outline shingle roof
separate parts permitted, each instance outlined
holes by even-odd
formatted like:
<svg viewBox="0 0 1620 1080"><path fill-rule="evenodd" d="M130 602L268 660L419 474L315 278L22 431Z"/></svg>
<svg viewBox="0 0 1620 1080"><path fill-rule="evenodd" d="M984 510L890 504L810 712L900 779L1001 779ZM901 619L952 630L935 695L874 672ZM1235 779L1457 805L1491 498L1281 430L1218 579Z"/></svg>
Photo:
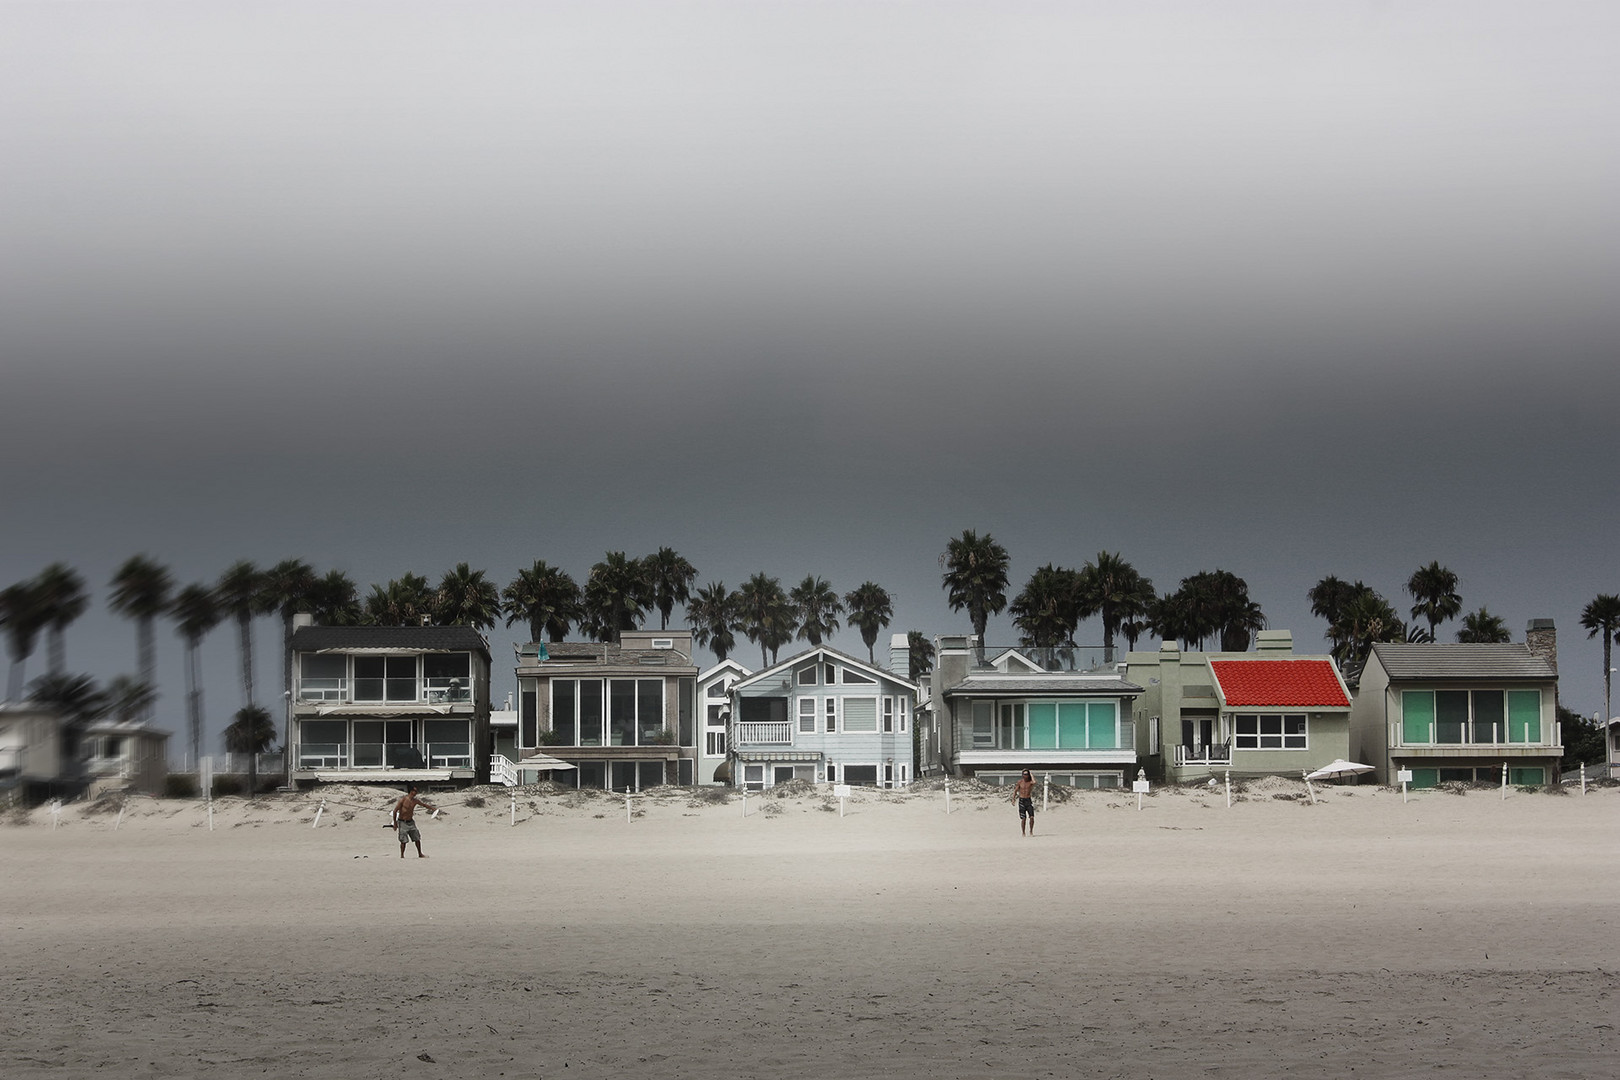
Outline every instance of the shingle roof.
<svg viewBox="0 0 1620 1080"><path fill-rule="evenodd" d="M1373 653L1392 680L1430 679L1435 680L1496 680L1517 679L1545 681L1558 678L1556 668L1544 658L1532 652L1523 644L1378 643L1373 646Z"/></svg>
<svg viewBox="0 0 1620 1080"><path fill-rule="evenodd" d="M1331 708L1349 708L1351 703L1330 660L1301 658L1280 659L1225 659L1208 661L1220 694L1226 705L1233 707L1261 707L1265 706Z"/></svg>
<svg viewBox="0 0 1620 1080"><path fill-rule="evenodd" d="M1021 696L1040 695L1068 697L1134 695L1142 693L1144 688L1134 683L1115 677L1101 677L1066 674L1053 674L1027 677L1000 675L970 676L946 691L946 696Z"/></svg>
<svg viewBox="0 0 1620 1080"><path fill-rule="evenodd" d="M559 666L583 669L589 667L617 668L626 667L693 667L691 658L678 649L640 649L626 648L616 643L586 642L546 643L546 658L540 658L535 653L525 652L519 657L519 666L526 669L536 667L546 671Z"/></svg>
<svg viewBox="0 0 1620 1080"><path fill-rule="evenodd" d="M295 629L291 647L297 652L338 651L352 649L394 649L409 651L477 652L487 659L489 654L487 641L476 629L465 626L419 626L400 627L378 626L308 626Z"/></svg>

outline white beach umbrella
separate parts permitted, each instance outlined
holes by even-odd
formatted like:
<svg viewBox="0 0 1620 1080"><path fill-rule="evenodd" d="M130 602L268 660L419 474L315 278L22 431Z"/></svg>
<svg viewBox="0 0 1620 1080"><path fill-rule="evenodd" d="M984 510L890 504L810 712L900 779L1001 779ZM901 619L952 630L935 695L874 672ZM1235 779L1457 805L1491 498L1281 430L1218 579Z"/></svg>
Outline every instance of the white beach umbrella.
<svg viewBox="0 0 1620 1080"><path fill-rule="evenodd" d="M1342 759L1338 759L1306 775L1306 780L1322 780L1356 775L1373 771L1373 766L1349 761Z"/></svg>
<svg viewBox="0 0 1620 1080"><path fill-rule="evenodd" d="M521 759L518 763L518 767L542 771L556 771L576 769L577 766L544 753L537 753L529 757Z"/></svg>

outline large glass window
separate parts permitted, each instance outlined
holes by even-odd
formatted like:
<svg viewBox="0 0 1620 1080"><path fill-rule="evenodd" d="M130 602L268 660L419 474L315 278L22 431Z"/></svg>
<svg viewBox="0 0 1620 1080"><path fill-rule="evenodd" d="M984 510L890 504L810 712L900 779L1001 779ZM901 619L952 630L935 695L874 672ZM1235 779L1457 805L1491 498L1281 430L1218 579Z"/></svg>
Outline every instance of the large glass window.
<svg viewBox="0 0 1620 1080"><path fill-rule="evenodd" d="M347 684L348 656L341 654L305 654L300 657L300 676L299 699L303 701L343 701Z"/></svg>
<svg viewBox="0 0 1620 1080"><path fill-rule="evenodd" d="M301 722L299 728L299 767L304 768L344 768L349 764L348 731L348 722L341 720L307 720Z"/></svg>
<svg viewBox="0 0 1620 1080"><path fill-rule="evenodd" d="M551 685L552 697L551 724L555 742L560 745L578 745L577 708L578 683L573 680L554 680Z"/></svg>
<svg viewBox="0 0 1620 1080"><path fill-rule="evenodd" d="M1428 744L1433 740L1432 725L1434 718L1434 695L1432 691L1404 691L1402 695L1402 739L1405 744L1412 745Z"/></svg>
<svg viewBox="0 0 1620 1080"><path fill-rule="evenodd" d="M526 748L534 748L537 744L538 731L537 712L537 694L532 685L526 681L525 688L520 691L519 709L520 715L520 746Z"/></svg>
<svg viewBox="0 0 1620 1080"><path fill-rule="evenodd" d="M417 700L417 656L354 656L354 700L358 702L413 702Z"/></svg>
<svg viewBox="0 0 1620 1080"><path fill-rule="evenodd" d="M997 703L975 701L974 706L974 747L1010 750L1037 749L1119 749L1118 704L1113 701L1038 701ZM900 730L905 731L905 700L899 698Z"/></svg>
<svg viewBox="0 0 1620 1080"><path fill-rule="evenodd" d="M810 697L799 698L798 709L798 732L806 734L815 734L817 717L817 699Z"/></svg>
<svg viewBox="0 0 1620 1080"><path fill-rule="evenodd" d="M1402 691L1402 741L1409 746L1436 743L1470 744L1535 743L1541 741L1540 690L1477 689Z"/></svg>
<svg viewBox="0 0 1620 1080"><path fill-rule="evenodd" d="M669 737L664 724L664 679L557 679L552 681L552 725L560 745L594 746L603 745L629 746L663 744ZM711 710L710 721L717 721L717 714Z"/></svg>
<svg viewBox="0 0 1620 1080"><path fill-rule="evenodd" d="M1239 715L1234 718L1235 730L1235 744L1238 749L1307 749L1307 718L1305 714L1261 714L1257 715Z"/></svg>
<svg viewBox="0 0 1620 1080"><path fill-rule="evenodd" d="M639 743L643 745L655 744L663 739L665 730L664 705L664 681L660 679L639 679L637 683L637 724Z"/></svg>
<svg viewBox="0 0 1620 1080"><path fill-rule="evenodd" d="M609 685L610 745L636 745L635 728L636 694L635 679L611 679ZM616 788L621 786L615 783Z"/></svg>
<svg viewBox="0 0 1620 1080"><path fill-rule="evenodd" d="M427 654L423 656L423 679L427 700L431 702L465 702L471 700L470 655L465 653Z"/></svg>
<svg viewBox="0 0 1620 1080"><path fill-rule="evenodd" d="M1541 703L1539 690L1514 690L1507 693L1508 711L1508 741L1519 743L1538 743L1542 741L1541 726Z"/></svg>
<svg viewBox="0 0 1620 1080"><path fill-rule="evenodd" d="M976 749L994 748L996 744L996 736L994 722L994 706L992 702L975 700L971 704L972 728L972 746Z"/></svg>
<svg viewBox="0 0 1620 1080"><path fill-rule="evenodd" d="M422 752L430 768L463 768L471 766L471 722L464 719L429 719L424 721L423 737L426 744Z"/></svg>
<svg viewBox="0 0 1620 1080"><path fill-rule="evenodd" d="M1435 692L1435 740L1440 743L1462 743L1468 718L1468 707L1469 695L1467 691L1441 690Z"/></svg>

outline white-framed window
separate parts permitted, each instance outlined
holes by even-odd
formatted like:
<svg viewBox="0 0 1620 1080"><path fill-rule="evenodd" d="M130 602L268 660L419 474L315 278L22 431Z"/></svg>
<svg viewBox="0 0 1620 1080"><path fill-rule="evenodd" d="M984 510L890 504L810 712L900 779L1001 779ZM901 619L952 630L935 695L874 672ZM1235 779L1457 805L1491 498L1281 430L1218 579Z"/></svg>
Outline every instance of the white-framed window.
<svg viewBox="0 0 1620 1080"><path fill-rule="evenodd" d="M870 685L875 684L877 680L870 677L853 669L846 667L843 671L843 683L848 684Z"/></svg>
<svg viewBox="0 0 1620 1080"><path fill-rule="evenodd" d="M908 730L909 712L909 700L903 696L897 697L898 729L900 733L906 733Z"/></svg>
<svg viewBox="0 0 1620 1080"><path fill-rule="evenodd" d="M833 697L824 698L824 731L830 734L837 732L837 705L838 699Z"/></svg>
<svg viewBox="0 0 1620 1080"><path fill-rule="evenodd" d="M883 708L882 731L887 734L895 731L895 698L886 695L883 699Z"/></svg>
<svg viewBox="0 0 1620 1080"><path fill-rule="evenodd" d="M811 665L797 670L796 675L796 681L798 685L818 685L818 671L819 665Z"/></svg>
<svg viewBox="0 0 1620 1080"><path fill-rule="evenodd" d="M879 731L878 701L877 697L845 697L843 701L843 721L842 730L847 733L875 733Z"/></svg>
<svg viewBox="0 0 1620 1080"><path fill-rule="evenodd" d="M972 711L972 746L977 749L994 748L996 743L994 704L985 700L975 700L971 703Z"/></svg>
<svg viewBox="0 0 1620 1080"><path fill-rule="evenodd" d="M709 684L706 690L706 696L709 698L717 698L722 699L728 697L728 689L726 685L723 681L716 681Z"/></svg>
<svg viewBox="0 0 1620 1080"><path fill-rule="evenodd" d="M812 697L804 697L799 699L798 712L798 732L805 734L812 734L816 732L817 712L817 699Z"/></svg>
<svg viewBox="0 0 1620 1080"><path fill-rule="evenodd" d="M727 707L722 704L712 704L707 707L707 727L723 727L727 721Z"/></svg>
<svg viewBox="0 0 1620 1080"><path fill-rule="evenodd" d="M721 730L706 731L706 755L711 756L723 756L726 752L726 732Z"/></svg>
<svg viewBox="0 0 1620 1080"><path fill-rule="evenodd" d="M837 783L837 767L836 763L828 761L826 765L826 781L829 783Z"/></svg>
<svg viewBox="0 0 1620 1080"><path fill-rule="evenodd" d="M1235 746L1239 749L1308 749L1307 718L1305 714L1258 714L1254 715L1239 715L1235 717Z"/></svg>

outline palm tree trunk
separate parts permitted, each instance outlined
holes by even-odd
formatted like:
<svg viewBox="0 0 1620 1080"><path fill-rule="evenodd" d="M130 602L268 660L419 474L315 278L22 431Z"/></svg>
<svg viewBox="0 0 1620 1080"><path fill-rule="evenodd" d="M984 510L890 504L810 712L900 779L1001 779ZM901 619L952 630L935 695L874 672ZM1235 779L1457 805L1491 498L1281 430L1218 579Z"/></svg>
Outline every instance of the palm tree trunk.
<svg viewBox="0 0 1620 1080"><path fill-rule="evenodd" d="M52 624L47 630L47 653L48 673L52 675L61 675L65 670L65 634L63 628Z"/></svg>
<svg viewBox="0 0 1620 1080"><path fill-rule="evenodd" d="M242 682L244 694L244 707L254 706L254 694L252 660L252 645L251 614L245 611L238 614Z"/></svg>
<svg viewBox="0 0 1620 1080"><path fill-rule="evenodd" d="M155 703L155 650L153 616L145 615L137 620L138 664L142 681L154 694L142 708L138 719L144 722L150 721L153 715Z"/></svg>
<svg viewBox="0 0 1620 1080"><path fill-rule="evenodd" d="M15 657L11 663L10 667L6 700L13 702L21 700L21 694L24 681L24 660Z"/></svg>
<svg viewBox="0 0 1620 1080"><path fill-rule="evenodd" d="M197 649L198 642L194 639L188 639L186 646L187 711L191 745L192 767L200 770L200 764L202 744L202 692L199 679Z"/></svg>

